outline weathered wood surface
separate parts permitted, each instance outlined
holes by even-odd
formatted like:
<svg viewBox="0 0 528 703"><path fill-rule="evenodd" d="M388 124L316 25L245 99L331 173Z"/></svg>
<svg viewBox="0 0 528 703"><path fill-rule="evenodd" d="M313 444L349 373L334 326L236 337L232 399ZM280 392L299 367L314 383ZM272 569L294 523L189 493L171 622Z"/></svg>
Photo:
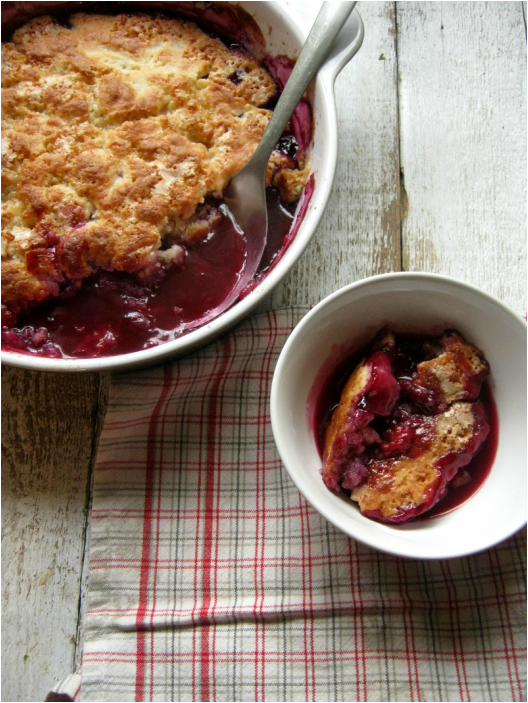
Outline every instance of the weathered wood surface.
<svg viewBox="0 0 528 703"><path fill-rule="evenodd" d="M264 305L313 304L335 289L366 276L394 270L424 270L460 277L496 295L522 314L526 305L526 12L522 2L488 3L358 3L365 26L365 41L358 55L337 79L336 88L340 135L340 150L334 190L319 230L302 259ZM3 555L2 701L43 700L54 680L70 672L79 658L79 612L89 479L108 379L95 376L53 376L3 369L3 469L2 473ZM314 19L320 2L292 1L287 3L305 24Z"/></svg>
<svg viewBox="0 0 528 703"><path fill-rule="evenodd" d="M42 701L57 679L74 668L80 603L80 580L84 555L85 529L89 496L89 485L99 407L97 400L101 379L96 375L54 375L4 368L2 372L2 412L3 434L2 469L2 699L9 701Z"/></svg>
<svg viewBox="0 0 528 703"><path fill-rule="evenodd" d="M400 154L409 208L402 226L403 269L432 271L460 278L483 288L501 299L520 313L526 312L526 274L526 42L522 3L513 2L441 3L416 3L397 5L397 30L400 120Z"/></svg>

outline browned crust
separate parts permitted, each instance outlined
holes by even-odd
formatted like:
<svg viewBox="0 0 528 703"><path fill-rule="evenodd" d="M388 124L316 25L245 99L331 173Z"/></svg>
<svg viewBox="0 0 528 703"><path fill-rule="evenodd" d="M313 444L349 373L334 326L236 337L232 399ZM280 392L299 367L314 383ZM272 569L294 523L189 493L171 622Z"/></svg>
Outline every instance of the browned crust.
<svg viewBox="0 0 528 703"><path fill-rule="evenodd" d="M474 432L477 424L471 403L456 402L445 413L429 417L425 417L420 439L416 444L422 447L413 446L413 456L404 455L396 458L376 460L369 463L367 480L352 491L351 498L357 501L362 512L376 513L385 518L390 518L421 505L431 499L431 493L437 492L441 477L440 461L446 457L464 454L473 440Z"/></svg>
<svg viewBox="0 0 528 703"><path fill-rule="evenodd" d="M2 300L11 316L56 293L65 282L82 278L99 269L135 271L151 265L167 235L176 232L179 238L192 240L204 229L193 225L208 195L219 197L232 176L247 162L261 137L271 114L265 107L277 90L269 74L248 54L229 49L188 21L143 15L113 17L78 13L71 18L71 30L48 17L38 17L14 33L12 41L2 47L2 99L3 117L2 162ZM308 174L282 162L271 175L286 201L297 198Z"/></svg>
<svg viewBox="0 0 528 703"><path fill-rule="evenodd" d="M351 411L356 407L359 401L364 397L371 378L372 372L371 366L363 361L358 364L349 378L342 392L339 403L333 414L325 435L324 455L325 459L323 473L331 473L334 463L333 449L339 437L345 432Z"/></svg>
<svg viewBox="0 0 528 703"><path fill-rule="evenodd" d="M441 342L443 352L434 358L417 364L417 372L413 380L413 384L435 392L443 403L448 405L458 400L472 400L476 398L480 389L480 385L475 386L475 390L472 393L471 382L478 379L482 380L489 372L489 366L482 352L474 346L465 341L456 331L450 331L443 335Z"/></svg>

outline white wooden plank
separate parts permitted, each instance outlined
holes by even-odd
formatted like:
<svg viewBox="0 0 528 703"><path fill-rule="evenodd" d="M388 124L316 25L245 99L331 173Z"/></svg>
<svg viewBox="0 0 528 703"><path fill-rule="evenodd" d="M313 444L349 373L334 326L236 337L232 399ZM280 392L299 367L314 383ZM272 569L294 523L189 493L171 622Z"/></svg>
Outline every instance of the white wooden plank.
<svg viewBox="0 0 528 703"><path fill-rule="evenodd" d="M400 222L397 87L394 3L385 2L364 2L357 5L365 26L365 39L359 52L337 78L336 89L339 135L339 156L333 192L318 231L300 261L271 297L268 307L292 304L313 304L342 286L369 275L400 269ZM307 3L287 3L303 8Z"/></svg>
<svg viewBox="0 0 528 703"><path fill-rule="evenodd" d="M5 368L2 372L2 421L3 426L2 477L2 701L28 701L43 700L56 680L70 673L74 668L88 488L99 381L96 375L52 375Z"/></svg>
<svg viewBox="0 0 528 703"><path fill-rule="evenodd" d="M425 270L458 277L486 289L523 314L526 308L526 43L521 3L484 2L418 2L397 4L398 58L400 86L400 155L409 205L408 215L403 224L404 269Z"/></svg>

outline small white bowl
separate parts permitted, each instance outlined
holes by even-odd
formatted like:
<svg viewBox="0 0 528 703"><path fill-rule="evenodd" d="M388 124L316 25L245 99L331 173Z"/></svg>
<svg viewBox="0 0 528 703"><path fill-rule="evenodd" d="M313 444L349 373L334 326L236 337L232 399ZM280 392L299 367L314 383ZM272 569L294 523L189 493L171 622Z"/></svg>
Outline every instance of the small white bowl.
<svg viewBox="0 0 528 703"><path fill-rule="evenodd" d="M293 331L278 360L271 391L271 420L275 439L282 461L297 487L312 506L339 529L360 542L387 553L413 558L434 559L458 557L484 550L511 536L526 523L526 424L526 322L494 297L466 283L439 275L420 273L395 273L369 278L345 287L326 298L310 311ZM382 524L363 516L353 502L328 490L321 478L321 459L314 434L313 391L346 354L361 348L387 323L400 332L439 333L445 328L454 328L483 351L491 366L490 387L498 410L499 436L496 457L489 475L479 490L468 501L451 512L432 519L395 525Z"/></svg>

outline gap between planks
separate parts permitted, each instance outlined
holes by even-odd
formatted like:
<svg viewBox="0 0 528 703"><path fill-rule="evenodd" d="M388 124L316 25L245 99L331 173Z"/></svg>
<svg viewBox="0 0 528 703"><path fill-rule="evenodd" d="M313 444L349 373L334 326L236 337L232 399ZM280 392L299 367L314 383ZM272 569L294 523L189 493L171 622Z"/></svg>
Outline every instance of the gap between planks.
<svg viewBox="0 0 528 703"><path fill-rule="evenodd" d="M97 403L92 444L92 450L88 481L86 500L86 518L84 534L81 572L79 590L79 599L75 643L73 672L78 670L82 664L84 625L84 618L86 610L89 563L89 553L91 518L91 510L93 498L93 490L94 470L96 462L99 442L108 406L111 381L111 374L100 374L97 398Z"/></svg>

